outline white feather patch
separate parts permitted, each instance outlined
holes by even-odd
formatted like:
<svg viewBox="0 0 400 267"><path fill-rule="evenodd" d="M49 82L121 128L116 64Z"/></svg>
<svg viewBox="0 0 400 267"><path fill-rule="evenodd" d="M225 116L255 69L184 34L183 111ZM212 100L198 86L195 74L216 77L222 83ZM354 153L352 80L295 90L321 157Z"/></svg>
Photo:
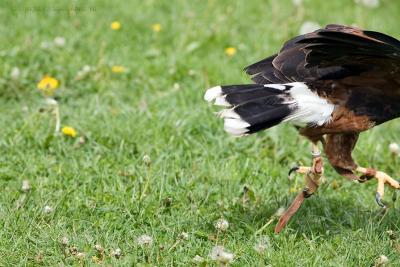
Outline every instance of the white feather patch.
<svg viewBox="0 0 400 267"><path fill-rule="evenodd" d="M280 90L284 90L286 87L284 85L278 84L265 84L264 87L276 89Z"/></svg>
<svg viewBox="0 0 400 267"><path fill-rule="evenodd" d="M296 124L314 124L320 126L330 121L331 119L331 115L334 109L334 105L330 103L325 99L320 97L309 89L306 84L299 82L285 84L292 86L289 92L295 102L296 107L293 113L286 117L283 121L290 121Z"/></svg>

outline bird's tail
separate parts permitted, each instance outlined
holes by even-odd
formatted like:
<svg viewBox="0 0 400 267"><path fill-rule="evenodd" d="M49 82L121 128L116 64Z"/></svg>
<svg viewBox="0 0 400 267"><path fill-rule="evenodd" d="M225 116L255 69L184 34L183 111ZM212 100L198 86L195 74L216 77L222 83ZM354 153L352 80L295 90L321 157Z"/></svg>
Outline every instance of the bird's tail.
<svg viewBox="0 0 400 267"><path fill-rule="evenodd" d="M224 121L224 129L229 133L236 136L241 136L257 132L274 126L285 121L290 121L296 124L301 125L307 124L322 125L328 121L333 110L333 106L310 90L305 83L295 82L297 83L279 84L252 84L240 85L218 86L208 89L204 95L204 99L209 102L214 101L214 105L224 106L227 108L217 113Z"/></svg>

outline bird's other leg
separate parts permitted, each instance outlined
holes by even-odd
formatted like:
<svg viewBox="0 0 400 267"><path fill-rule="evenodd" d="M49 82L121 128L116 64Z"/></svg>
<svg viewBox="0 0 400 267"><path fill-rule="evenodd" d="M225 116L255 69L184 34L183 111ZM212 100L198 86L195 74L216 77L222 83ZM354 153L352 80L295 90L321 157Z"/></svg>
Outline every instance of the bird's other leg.
<svg viewBox="0 0 400 267"><path fill-rule="evenodd" d="M323 162L320 151L318 147L317 143L312 143L312 153L313 159L311 167L304 166L294 167L289 171L289 175L295 171L298 173L304 174L306 187L305 185L304 189L300 192L299 192L295 199L290 206L284 213L280 218L275 228L275 233L279 233L286 225L290 219L297 211L300 207L304 200L309 197L317 190L320 183L320 180L323 175Z"/></svg>
<svg viewBox="0 0 400 267"><path fill-rule="evenodd" d="M387 184L392 187L396 189L400 189L400 185L399 182L392 178L388 175L386 173L369 168L358 167L357 166L356 171L361 173L363 174L359 179L360 182L364 182L373 178L376 178L378 181L377 189L376 192L375 199L378 205L384 208L386 208L385 204L381 201L384 196L384 185Z"/></svg>

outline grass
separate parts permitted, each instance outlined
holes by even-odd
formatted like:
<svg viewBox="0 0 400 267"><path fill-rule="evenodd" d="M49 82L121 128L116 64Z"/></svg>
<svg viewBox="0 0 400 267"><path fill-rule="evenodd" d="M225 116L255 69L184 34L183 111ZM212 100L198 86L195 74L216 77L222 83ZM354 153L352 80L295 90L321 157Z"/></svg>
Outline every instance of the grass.
<svg viewBox="0 0 400 267"><path fill-rule="evenodd" d="M386 255L394 267L400 262L400 240L387 234L388 229L399 233L399 210L393 207L383 216L374 201L375 182L359 184L344 180L326 165L327 181L317 194L307 201L285 230L279 235L272 234L275 222L263 228L278 208L287 206L296 194L291 189L302 186L302 178L287 179L287 170L296 163L308 164L310 160L309 143L298 135L294 129L285 125L242 139L229 138L202 98L205 88L218 84L246 83L250 80L241 71L243 67L277 51L285 40L296 35L302 23L310 19L322 25L330 23L354 24L400 37L397 20L400 2L386 0L376 9L369 9L347 0L329 1L305 0L302 7L296 9L290 1L113 1L77 1L73 4L34 0L30 1L4 1L0 8L0 125L1 129L0 182L0 266L71 265L97 265L91 257L97 254L93 246L100 243L106 250L103 266L189 266L196 254L206 258L204 265L214 266L208 255L214 245L219 244L235 254L233 266L371 266L380 255ZM353 155L362 166L374 166L396 176L398 160L390 156L387 144L398 140L399 123L393 121L362 134ZM53 135L55 121L35 85L47 73L60 81L57 97L60 108L62 126L70 125L87 141L79 145L79 139ZM68 236L70 246L85 254L82 260L65 252L60 240ZM43 42L51 42L57 35L66 38L66 46L43 49ZM231 223L226 233L216 233L213 223L220 218L224 218ZM268 237L269 241L265 254L258 255L253 245ZM145 233L153 238L152 246L140 247L136 239ZM94 70L80 80L75 77L84 65L91 65ZM110 251L119 247L124 255L119 259L108 256ZM126 73L111 73L113 64L127 67ZM27 193L21 190L22 180L29 180L33 188ZM20 78L13 80L9 75L14 66L21 70ZM110 22L119 20L123 27L117 31L110 30ZM230 46L237 48L237 53L229 58L223 51ZM160 23L162 28L158 33L152 31L153 23ZM249 199L242 197L245 185L250 189ZM177 241L182 232L188 233L188 240ZM55 210L48 214L42 212L47 204ZM150 156L151 164L143 162L144 155ZM391 192L387 191L386 199L390 200Z"/></svg>

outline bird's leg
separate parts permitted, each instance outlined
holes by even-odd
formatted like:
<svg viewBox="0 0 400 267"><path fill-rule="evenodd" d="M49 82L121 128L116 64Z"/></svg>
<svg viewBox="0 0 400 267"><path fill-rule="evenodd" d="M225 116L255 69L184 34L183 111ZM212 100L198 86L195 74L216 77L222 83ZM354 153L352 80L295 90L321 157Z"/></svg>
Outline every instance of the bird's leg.
<svg viewBox="0 0 400 267"><path fill-rule="evenodd" d="M386 173L369 168L357 167L356 171L362 173L363 175L359 178L359 182L364 182L373 178L375 178L378 180L378 184L375 198L378 205L382 207L386 208L385 204L381 201L384 195L384 185L387 184L396 189L400 189L400 186L399 182L392 178L388 175Z"/></svg>
<svg viewBox="0 0 400 267"><path fill-rule="evenodd" d="M317 189L319 185L320 179L322 177L323 173L323 161L321 155L321 153L317 145L313 143L312 146L312 151L313 163L311 167L304 166L300 166L292 168L289 172L289 176L294 170L298 173L304 174L305 176L306 187L302 190L305 192L306 196L307 197L311 196Z"/></svg>
<svg viewBox="0 0 400 267"><path fill-rule="evenodd" d="M300 207L304 200L309 197L319 188L320 180L323 175L324 170L323 167L323 162L320 151L317 144L313 143L312 149L313 163L311 167L307 167L303 166L292 168L289 172L289 176L294 170L298 173L304 174L306 186L304 188L301 192L300 191L291 205L284 213L280 218L278 223L275 228L275 233L279 233L286 225L290 219L296 212Z"/></svg>

